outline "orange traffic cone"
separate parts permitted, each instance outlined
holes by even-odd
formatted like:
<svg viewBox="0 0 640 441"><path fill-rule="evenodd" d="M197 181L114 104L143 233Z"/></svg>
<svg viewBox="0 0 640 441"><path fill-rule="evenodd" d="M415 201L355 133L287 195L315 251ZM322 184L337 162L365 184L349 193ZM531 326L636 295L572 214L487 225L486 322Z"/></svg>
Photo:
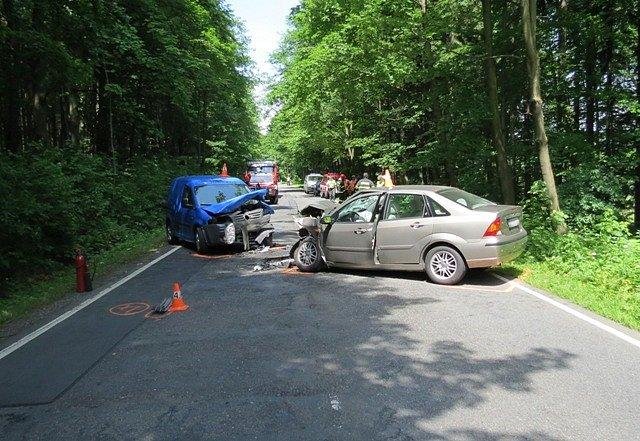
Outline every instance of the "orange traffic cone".
<svg viewBox="0 0 640 441"><path fill-rule="evenodd" d="M226 163L223 163L223 165L221 171L220 176L225 177L229 177Z"/></svg>
<svg viewBox="0 0 640 441"><path fill-rule="evenodd" d="M173 296L170 308L169 309L170 312L183 311L187 310L189 307L184 300L181 293L181 287L179 282L173 282Z"/></svg>

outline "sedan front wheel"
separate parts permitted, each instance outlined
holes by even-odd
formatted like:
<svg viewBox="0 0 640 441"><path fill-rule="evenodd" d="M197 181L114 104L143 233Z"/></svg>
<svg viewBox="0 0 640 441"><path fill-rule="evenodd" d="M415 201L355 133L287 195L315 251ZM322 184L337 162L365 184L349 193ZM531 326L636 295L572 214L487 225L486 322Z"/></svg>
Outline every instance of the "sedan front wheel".
<svg viewBox="0 0 640 441"><path fill-rule="evenodd" d="M317 272L321 270L323 265L323 262L319 247L315 239L311 237L305 237L300 243L294 254L294 262L301 272Z"/></svg>
<svg viewBox="0 0 640 441"><path fill-rule="evenodd" d="M463 258L458 251L450 247L444 246L436 246L429 251L425 258L425 268L429 279L435 283L447 285L453 285L459 283L465 276L467 272L466 264Z"/></svg>

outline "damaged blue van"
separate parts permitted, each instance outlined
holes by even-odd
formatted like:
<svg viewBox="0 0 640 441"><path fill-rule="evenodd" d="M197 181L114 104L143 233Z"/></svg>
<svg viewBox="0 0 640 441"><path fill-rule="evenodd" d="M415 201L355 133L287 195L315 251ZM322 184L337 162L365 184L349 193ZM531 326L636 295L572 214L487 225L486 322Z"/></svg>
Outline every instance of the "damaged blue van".
<svg viewBox="0 0 640 441"><path fill-rule="evenodd" d="M193 243L199 253L205 252L213 247L243 243L246 251L252 243L270 244L273 227L270 222L270 217L274 211L265 201L267 190L251 191L243 181L237 178L204 175L202 176L186 176L175 178L171 183L166 202L166 238L168 243L176 244L181 241Z"/></svg>

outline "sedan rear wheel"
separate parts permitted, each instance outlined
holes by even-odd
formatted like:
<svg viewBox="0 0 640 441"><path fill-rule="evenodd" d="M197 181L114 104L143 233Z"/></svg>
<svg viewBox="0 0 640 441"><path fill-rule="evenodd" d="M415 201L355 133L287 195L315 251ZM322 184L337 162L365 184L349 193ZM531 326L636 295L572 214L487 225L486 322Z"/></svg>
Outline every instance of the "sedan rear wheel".
<svg viewBox="0 0 640 441"><path fill-rule="evenodd" d="M425 268L429 279L435 283L449 285L457 284L463 279L467 271L466 263L460 253L454 249L446 246L437 246L430 250L425 257Z"/></svg>
<svg viewBox="0 0 640 441"><path fill-rule="evenodd" d="M323 262L317 242L312 237L308 237L303 239L294 254L294 262L301 272L317 272L321 270L323 265Z"/></svg>

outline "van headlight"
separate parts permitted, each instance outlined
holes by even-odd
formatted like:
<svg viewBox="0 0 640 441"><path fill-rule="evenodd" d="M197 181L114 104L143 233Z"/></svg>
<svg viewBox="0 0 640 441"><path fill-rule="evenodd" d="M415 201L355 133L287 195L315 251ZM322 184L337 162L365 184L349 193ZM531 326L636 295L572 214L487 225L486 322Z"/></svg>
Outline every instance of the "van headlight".
<svg viewBox="0 0 640 441"><path fill-rule="evenodd" d="M225 228L224 233L224 240L226 244L232 244L235 242L236 232L235 226L233 223L229 223Z"/></svg>

